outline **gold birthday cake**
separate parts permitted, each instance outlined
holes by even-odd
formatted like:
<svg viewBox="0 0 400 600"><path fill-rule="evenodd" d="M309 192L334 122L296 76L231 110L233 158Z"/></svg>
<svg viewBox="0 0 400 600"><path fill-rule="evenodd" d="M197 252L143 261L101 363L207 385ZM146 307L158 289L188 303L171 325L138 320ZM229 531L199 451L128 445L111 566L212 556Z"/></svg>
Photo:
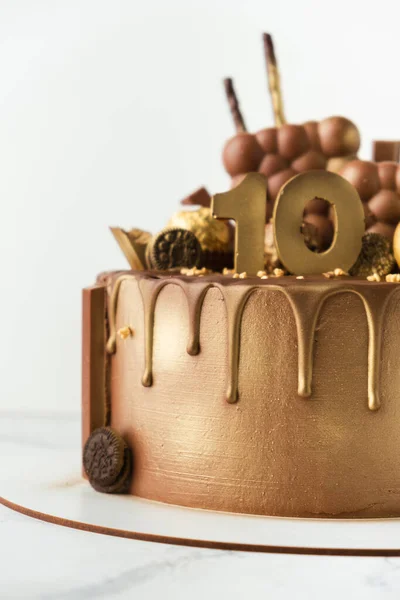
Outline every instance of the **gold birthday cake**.
<svg viewBox="0 0 400 600"><path fill-rule="evenodd" d="M247 132L230 79L225 87L238 133L224 148L224 163L234 182L230 191L210 197L203 187L182 202L193 207L176 213L163 230L155 235L138 230L111 229L130 265L130 270L100 274L95 284L83 291L83 463L87 480L100 493L125 493L175 505L221 511L277 516L357 518L400 516L400 225L400 166L394 161L380 160L378 149L389 145L376 144L375 161L362 161L355 157L360 142L357 128L343 117L332 117L312 128L285 124L271 37L264 38L276 127L253 135Z"/></svg>

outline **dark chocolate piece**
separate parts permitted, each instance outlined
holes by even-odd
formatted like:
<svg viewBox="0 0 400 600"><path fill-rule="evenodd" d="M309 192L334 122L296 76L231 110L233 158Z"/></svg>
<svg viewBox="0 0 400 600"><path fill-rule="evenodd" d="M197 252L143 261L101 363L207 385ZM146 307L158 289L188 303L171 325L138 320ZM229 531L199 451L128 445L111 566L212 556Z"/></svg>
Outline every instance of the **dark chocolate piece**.
<svg viewBox="0 0 400 600"><path fill-rule="evenodd" d="M400 141L382 141L378 140L373 142L373 159L375 162L392 161L396 162L396 163L400 162Z"/></svg>
<svg viewBox="0 0 400 600"><path fill-rule="evenodd" d="M197 206L196 205L208 208L211 202L211 197L207 190L203 187L196 190L183 199L179 202L183 205Z"/></svg>

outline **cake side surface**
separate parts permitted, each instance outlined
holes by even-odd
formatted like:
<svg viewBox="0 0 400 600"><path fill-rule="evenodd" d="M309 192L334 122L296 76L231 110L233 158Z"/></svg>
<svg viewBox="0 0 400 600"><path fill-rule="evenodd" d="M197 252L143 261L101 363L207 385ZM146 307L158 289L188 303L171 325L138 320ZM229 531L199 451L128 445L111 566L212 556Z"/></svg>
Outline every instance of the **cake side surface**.
<svg viewBox="0 0 400 600"><path fill-rule="evenodd" d="M288 516L400 516L400 459L395 448L400 434L400 376L398 365L400 356L399 285L361 280L296 280L292 278L261 280L234 280L223 276L207 278L155 277L143 274L116 275L109 284L109 316L116 332L128 326L134 334L122 339L115 334L110 364L111 425L125 438L133 451L134 470L130 493L154 500L193 507L245 513Z"/></svg>

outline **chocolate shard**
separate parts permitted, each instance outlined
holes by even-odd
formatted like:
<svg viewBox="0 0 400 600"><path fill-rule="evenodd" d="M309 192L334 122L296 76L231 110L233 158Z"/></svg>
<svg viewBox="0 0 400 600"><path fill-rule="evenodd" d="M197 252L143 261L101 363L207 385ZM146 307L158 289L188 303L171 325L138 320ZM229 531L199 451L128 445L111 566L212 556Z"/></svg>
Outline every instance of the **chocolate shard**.
<svg viewBox="0 0 400 600"><path fill-rule="evenodd" d="M148 244L152 237L150 233L136 228L127 231L121 228L115 227L109 227L112 233L126 258L132 270L142 270L146 269L146 263L145 256L147 244Z"/></svg>
<svg viewBox="0 0 400 600"><path fill-rule="evenodd" d="M179 202L183 205L198 206L206 207L206 208L210 207L211 201L211 197L209 193L205 187L201 187L196 190L183 199Z"/></svg>
<svg viewBox="0 0 400 600"><path fill-rule="evenodd" d="M378 140L373 142L373 159L375 162L390 161L400 162L400 141L380 141Z"/></svg>

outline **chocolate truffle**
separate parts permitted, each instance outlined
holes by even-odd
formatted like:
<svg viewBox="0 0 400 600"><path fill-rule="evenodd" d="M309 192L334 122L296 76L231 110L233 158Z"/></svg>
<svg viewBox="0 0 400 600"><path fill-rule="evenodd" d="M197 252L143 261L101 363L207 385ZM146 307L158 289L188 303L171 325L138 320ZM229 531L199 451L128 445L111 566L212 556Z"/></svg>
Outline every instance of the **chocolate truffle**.
<svg viewBox="0 0 400 600"><path fill-rule="evenodd" d="M340 174L352 184L357 190L362 201L366 201L379 191L381 186L378 174L377 164L369 161L355 160L350 162L341 169Z"/></svg>
<svg viewBox="0 0 400 600"><path fill-rule="evenodd" d="M243 132L236 135L227 141L223 150L223 163L226 170L231 176L250 172L257 171L264 153L255 136L249 133Z"/></svg>
<svg viewBox="0 0 400 600"><path fill-rule="evenodd" d="M308 139L306 131L302 125L286 124L280 127L277 132L278 140L278 150L280 155L291 160L305 153L310 147L310 143Z"/></svg>
<svg viewBox="0 0 400 600"><path fill-rule="evenodd" d="M323 120L319 124L318 129L322 151L328 157L333 157L344 156L356 153L360 146L360 135L356 126L349 120L343 117L334 116Z"/></svg>

